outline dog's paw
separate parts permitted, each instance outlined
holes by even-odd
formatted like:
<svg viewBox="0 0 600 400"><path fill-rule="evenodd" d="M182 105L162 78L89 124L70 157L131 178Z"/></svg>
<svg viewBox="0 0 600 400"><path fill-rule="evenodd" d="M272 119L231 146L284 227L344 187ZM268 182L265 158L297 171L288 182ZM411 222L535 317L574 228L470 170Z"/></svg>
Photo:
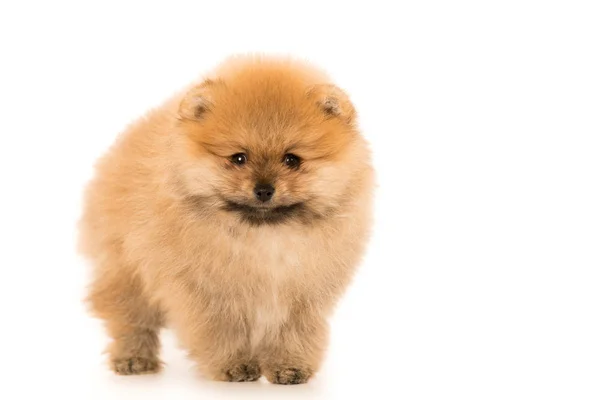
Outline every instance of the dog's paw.
<svg viewBox="0 0 600 400"><path fill-rule="evenodd" d="M299 368L282 368L280 369L275 369L270 373L266 375L268 380L272 383L277 384L290 385L307 383L312 374L311 372L305 369Z"/></svg>
<svg viewBox="0 0 600 400"><path fill-rule="evenodd" d="M111 359L111 367L116 374L123 375L133 375L157 373L161 368L161 364L159 360L154 358L132 357L127 358Z"/></svg>
<svg viewBox="0 0 600 400"><path fill-rule="evenodd" d="M226 380L230 382L248 382L255 381L259 379L261 375L260 369L257 364L251 363L241 364L237 365L232 368L227 370L225 373Z"/></svg>

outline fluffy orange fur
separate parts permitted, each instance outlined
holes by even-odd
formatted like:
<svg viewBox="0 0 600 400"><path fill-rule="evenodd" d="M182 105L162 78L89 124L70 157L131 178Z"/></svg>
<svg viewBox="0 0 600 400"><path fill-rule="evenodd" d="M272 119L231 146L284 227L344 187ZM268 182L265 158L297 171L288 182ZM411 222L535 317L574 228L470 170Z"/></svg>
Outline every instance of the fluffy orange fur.
<svg viewBox="0 0 600 400"><path fill-rule="evenodd" d="M170 326L204 374L213 379L231 381L253 381L264 375L270 382L284 384L304 383L318 370L328 343L328 317L349 283L363 253L370 229L373 176L368 147L358 130L354 107L345 93L330 82L324 73L299 61L256 56L231 58L198 82L178 93L129 127L97 165L96 176L88 186L80 229L80 248L93 264L93 280L90 286L88 300L94 315L104 320L112 342L108 350L111 368L119 374L149 373L159 371L159 329ZM253 192L257 184L272 184L272 198L264 203Z"/></svg>

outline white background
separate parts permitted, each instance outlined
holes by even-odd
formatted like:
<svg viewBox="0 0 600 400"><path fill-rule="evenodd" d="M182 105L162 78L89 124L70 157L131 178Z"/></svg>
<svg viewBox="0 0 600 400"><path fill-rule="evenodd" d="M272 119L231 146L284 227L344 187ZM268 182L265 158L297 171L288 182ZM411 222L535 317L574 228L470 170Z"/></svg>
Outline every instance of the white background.
<svg viewBox="0 0 600 400"><path fill-rule="evenodd" d="M599 399L600 393L600 16L598 1L522 1L294 2L215 2L111 2L5 1L0 7L0 316L0 398L125 399L273 399L296 398L335 399ZM81 303L87 267L73 249L82 187L90 176L93 163L126 124L229 55L252 51L289 54L309 59L324 68L350 93L359 111L365 135L372 144L379 183L374 234L361 271L333 319L332 345L322 373L308 385L282 388L264 382L245 384L214 383L194 377L192 367L168 335L164 344L165 371L159 376L115 377L106 369L101 352L107 341L99 323L87 316Z"/></svg>

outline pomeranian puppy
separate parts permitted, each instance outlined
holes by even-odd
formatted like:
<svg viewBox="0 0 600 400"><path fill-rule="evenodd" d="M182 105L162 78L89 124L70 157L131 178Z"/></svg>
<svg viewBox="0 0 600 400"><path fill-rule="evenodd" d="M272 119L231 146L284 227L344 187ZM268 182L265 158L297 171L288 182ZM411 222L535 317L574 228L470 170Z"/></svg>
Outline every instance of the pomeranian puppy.
<svg viewBox="0 0 600 400"><path fill-rule="evenodd" d="M96 165L96 174L86 192L80 228L80 249L93 265L93 276L87 300L94 315L104 320L112 341L107 350L112 370L121 375L159 372L159 332L162 326L171 327L205 377L226 381L255 381L263 375L274 384L297 384L306 382L320 367L328 341L328 317L349 283L365 249L370 230L373 175L368 146L358 130L355 109L345 92L331 83L322 71L295 60L254 56L232 58L131 125Z"/></svg>

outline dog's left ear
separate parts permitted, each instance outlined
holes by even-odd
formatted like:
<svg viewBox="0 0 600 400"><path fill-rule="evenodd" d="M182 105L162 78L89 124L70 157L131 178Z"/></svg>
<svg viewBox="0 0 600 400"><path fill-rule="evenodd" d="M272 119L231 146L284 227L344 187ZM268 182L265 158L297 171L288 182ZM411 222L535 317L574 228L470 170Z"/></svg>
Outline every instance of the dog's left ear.
<svg viewBox="0 0 600 400"><path fill-rule="evenodd" d="M199 120L203 117L205 113L209 112L214 104L214 101L212 93L216 82L212 80L205 80L205 81L189 90L185 95L179 106L179 110L178 111L180 118L191 120Z"/></svg>
<svg viewBox="0 0 600 400"><path fill-rule="evenodd" d="M347 94L343 90L332 84L320 84L311 87L308 92L309 97L315 101L317 105L325 115L338 118L351 125L355 121L356 115L356 111Z"/></svg>

